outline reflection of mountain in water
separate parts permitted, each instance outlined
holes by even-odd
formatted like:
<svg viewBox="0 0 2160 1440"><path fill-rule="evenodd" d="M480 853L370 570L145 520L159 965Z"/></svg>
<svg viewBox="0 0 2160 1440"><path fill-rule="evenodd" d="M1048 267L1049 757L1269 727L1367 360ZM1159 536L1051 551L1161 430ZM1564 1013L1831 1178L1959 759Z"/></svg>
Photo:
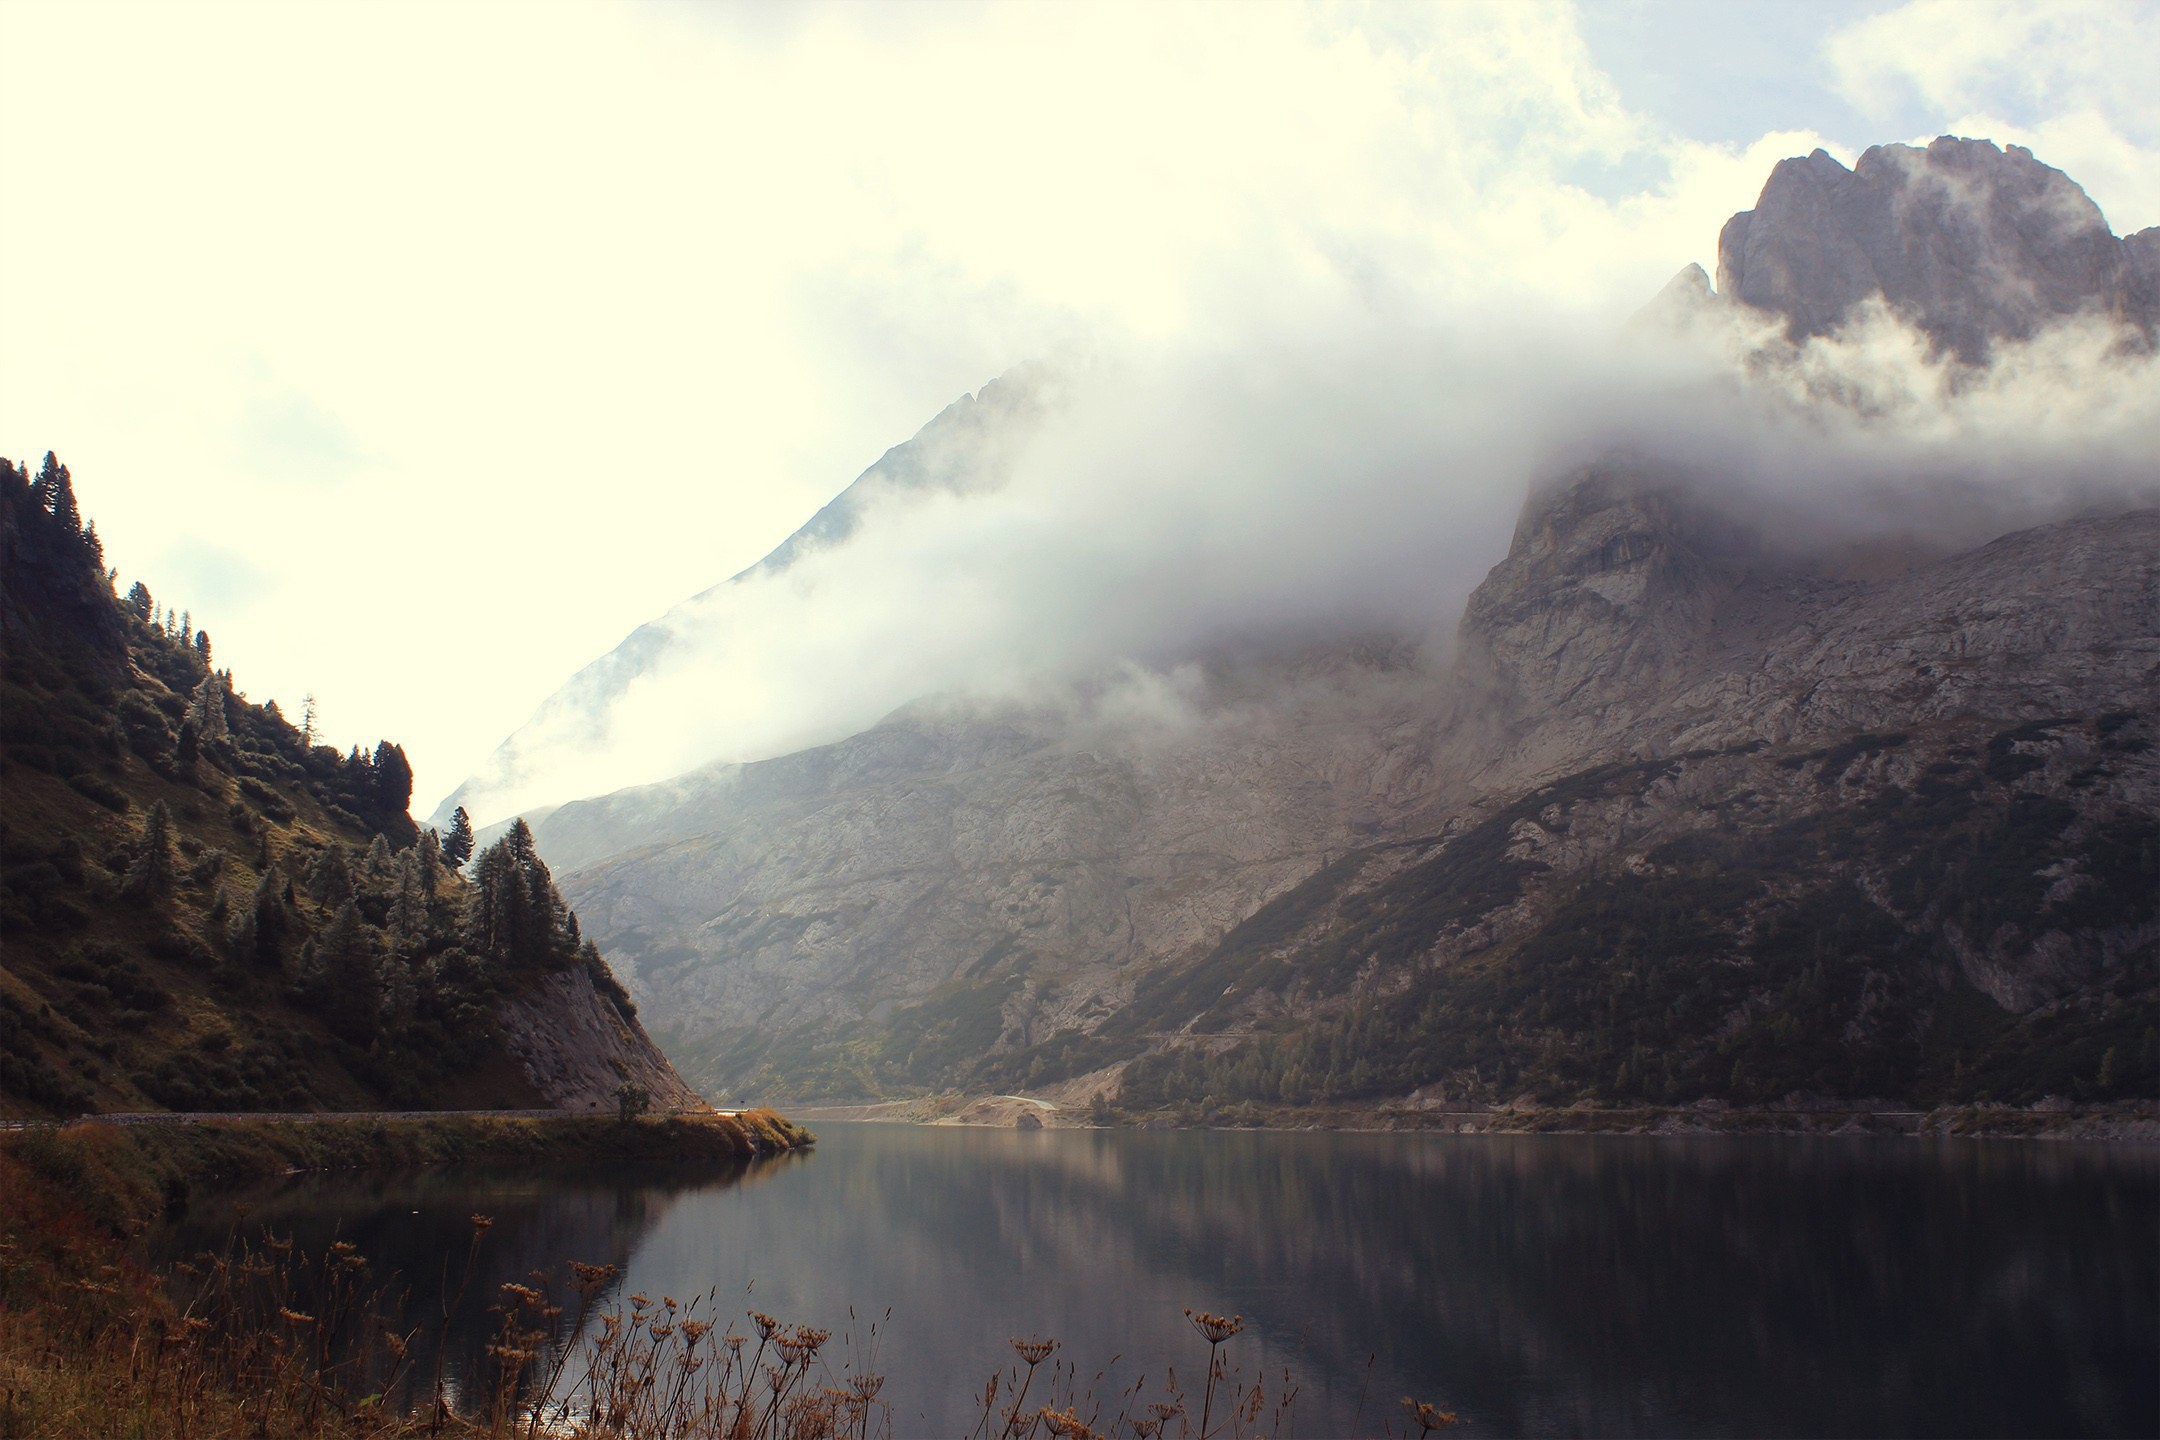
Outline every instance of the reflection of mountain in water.
<svg viewBox="0 0 2160 1440"><path fill-rule="evenodd" d="M755 1281L758 1308L831 1325L894 1307L881 1353L901 1433L965 1430L964 1397L1008 1354L1008 1334L1054 1333L1086 1375L1122 1352L1122 1379L1172 1363L1196 1370L1201 1349L1181 1320L1184 1306L1245 1313L1254 1327L1238 1342L1245 1364L1290 1365L1303 1383L1299 1429L1344 1434L1367 1387L1366 1422L1407 1391L1464 1411L1482 1431L1537 1434L2138 1432L2160 1417L2149 1357L2160 1336L2153 1233L2160 1218L2160 1168L2149 1158L1980 1145L1933 1151L1906 1144L1204 1134L942 1133L837 1126L816 1159L757 1196L684 1196L633 1262L632 1284L677 1292Z"/></svg>
<svg viewBox="0 0 2160 1440"><path fill-rule="evenodd" d="M832 1126L818 1149L700 1187L611 1185L604 1178L429 1175L390 1182L314 1180L256 1196L250 1219L315 1248L342 1234L411 1285L408 1316L432 1332L446 1277L455 1290L475 1210L495 1217L451 1342L453 1374L478 1357L499 1285L577 1259L625 1267L616 1295L704 1295L723 1326L752 1308L835 1331L830 1364L862 1363L869 1322L883 1315L868 1366L886 1374L896 1434L965 1434L982 1380L1012 1359L1008 1336L1056 1335L1084 1379L1123 1355L1104 1397L1172 1363L1190 1381L1206 1350L1184 1323L1185 1306L1248 1317L1231 1355L1245 1370L1290 1368L1301 1386L1295 1429L1317 1435L1372 1432L1406 1393L1461 1411L1475 1434L2160 1434L2160 1155L2145 1149L1922 1142L962 1130ZM229 1203L163 1237L166 1256L222 1243Z"/></svg>

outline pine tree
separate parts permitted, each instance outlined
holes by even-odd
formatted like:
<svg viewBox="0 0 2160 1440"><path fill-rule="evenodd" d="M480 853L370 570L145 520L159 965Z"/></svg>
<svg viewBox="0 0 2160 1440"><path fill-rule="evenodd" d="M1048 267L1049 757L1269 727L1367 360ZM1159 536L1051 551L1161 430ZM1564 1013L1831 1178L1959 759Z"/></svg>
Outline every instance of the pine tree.
<svg viewBox="0 0 2160 1440"><path fill-rule="evenodd" d="M135 858L126 874L123 884L124 893L135 899L151 899L169 892L174 881L174 863L171 847L171 817L165 802L161 800L153 805L146 817L143 832L137 844Z"/></svg>
<svg viewBox="0 0 2160 1440"><path fill-rule="evenodd" d="M411 965L405 958L393 954L379 965L380 989L379 1015L382 1028L392 1032L400 1031L409 1024L417 1010L418 992Z"/></svg>
<svg viewBox="0 0 2160 1440"><path fill-rule="evenodd" d="M398 864L396 895L385 920L394 952L409 955L416 952L425 942L428 922L427 891L422 875L426 863L417 846L403 852Z"/></svg>
<svg viewBox="0 0 2160 1440"><path fill-rule="evenodd" d="M393 866L391 852L386 838L378 832L373 838L365 858L365 870L370 883L378 883L391 877Z"/></svg>
<svg viewBox="0 0 2160 1440"><path fill-rule="evenodd" d="M442 859L440 835L430 827L422 835L416 847L420 880L423 892L431 898L436 892L438 867Z"/></svg>
<svg viewBox="0 0 2160 1440"><path fill-rule="evenodd" d="M442 854L452 868L461 869L472 856L475 840L471 819L464 807L460 806L453 813L449 832L441 841Z"/></svg>
<svg viewBox="0 0 2160 1440"><path fill-rule="evenodd" d="M530 828L522 818L515 821L509 832L481 854L474 867L480 894L470 913L469 947L499 964L512 969L556 969L575 959L576 946L569 933L568 912L544 862L537 854Z"/></svg>
<svg viewBox="0 0 2160 1440"><path fill-rule="evenodd" d="M179 728L176 744L175 757L179 770L183 775L192 779L195 775L201 749L199 728L193 718L185 718Z"/></svg>
<svg viewBox="0 0 2160 1440"><path fill-rule="evenodd" d="M356 901L347 901L317 941L318 954L328 982L327 995L333 1028L350 1040L363 1040L373 1034L381 1003L380 972L374 946L362 922Z"/></svg>
<svg viewBox="0 0 2160 1440"><path fill-rule="evenodd" d="M72 489L71 476L66 466L59 464L54 453L48 450L33 488L34 496L68 538L77 538L82 534L83 526L78 504Z"/></svg>
<svg viewBox="0 0 2160 1440"><path fill-rule="evenodd" d="M192 693L186 719L196 725L199 736L204 743L213 744L227 740L229 735L221 676L207 675Z"/></svg>
<svg viewBox="0 0 2160 1440"><path fill-rule="evenodd" d="M253 954L245 957L265 968L273 968L280 962L282 942L288 926L285 896L290 891L290 883L274 863L265 870L252 896L246 918L254 941Z"/></svg>
<svg viewBox="0 0 2160 1440"><path fill-rule="evenodd" d="M315 742L317 733L318 711L316 698L312 692L308 692L303 699L303 712L300 732L303 746L311 748Z"/></svg>
<svg viewBox="0 0 2160 1440"><path fill-rule="evenodd" d="M151 620L154 610L154 600L151 592L143 582L137 580L128 593L127 602L136 617L146 623Z"/></svg>
<svg viewBox="0 0 2160 1440"><path fill-rule="evenodd" d="M341 906L352 897L354 888L351 873L344 856L343 847L334 842L328 846L310 869L306 878L309 895L323 906Z"/></svg>
<svg viewBox="0 0 2160 1440"><path fill-rule="evenodd" d="M194 639L194 646L198 662L207 669L210 667L212 658L212 644L206 630L197 630Z"/></svg>
<svg viewBox="0 0 2160 1440"><path fill-rule="evenodd" d="M401 747L385 739L376 748L373 758L373 782L374 798L380 813L391 816L405 815L410 808L413 776L409 762Z"/></svg>

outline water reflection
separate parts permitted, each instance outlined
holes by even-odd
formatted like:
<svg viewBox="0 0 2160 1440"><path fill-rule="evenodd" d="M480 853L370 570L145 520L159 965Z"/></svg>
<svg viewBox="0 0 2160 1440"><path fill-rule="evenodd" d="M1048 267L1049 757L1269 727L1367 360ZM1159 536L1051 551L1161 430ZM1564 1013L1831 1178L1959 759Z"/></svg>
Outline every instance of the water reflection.
<svg viewBox="0 0 2160 1440"><path fill-rule="evenodd" d="M1183 1323L1184 1307L1247 1315L1253 1328L1233 1343L1246 1365L1289 1366L1303 1382L1298 1429L1319 1436L1375 1429L1405 1393L1460 1411L1474 1434L2140 1434L2160 1432L2160 1154L2148 1149L1896 1141L1018 1132L832 1125L815 1155L697 1187L630 1186L591 1176L527 1181L440 1173L398 1182L297 1184L257 1198L255 1217L326 1241L333 1227L406 1275L422 1308L441 1291L445 1255L463 1255L469 1212L496 1215L475 1294L571 1259L623 1265L625 1289L682 1296L717 1287L725 1311L754 1308L863 1337L866 1319L891 1310L876 1353L901 1435L964 1433L973 1418L966 1397L1008 1356L1007 1336L1054 1333L1086 1375L1122 1353L1121 1379L1170 1363L1197 1374L1204 1349ZM484 1315L453 1335L453 1348L476 1345ZM198 1246L229 1216L192 1222Z"/></svg>

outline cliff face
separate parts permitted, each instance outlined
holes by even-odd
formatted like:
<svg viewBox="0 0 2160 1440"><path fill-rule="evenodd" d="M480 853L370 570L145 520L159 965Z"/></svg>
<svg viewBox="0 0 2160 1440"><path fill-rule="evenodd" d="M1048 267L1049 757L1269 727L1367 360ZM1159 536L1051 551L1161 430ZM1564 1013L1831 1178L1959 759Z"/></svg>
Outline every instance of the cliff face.
<svg viewBox="0 0 2160 1440"><path fill-rule="evenodd" d="M1945 1100L2160 1092L2160 824L2150 725L2160 706L2160 518L2148 509L2031 528L1952 555L1887 554L1765 533L1714 476L1614 458L1544 487L1526 505L1509 552L1468 601L1452 663L1433 667L1397 643L1346 640L1208 660L1169 720L1112 723L1108 701L1035 711L923 705L836 745L562 806L537 827L573 898L692 1081L713 1092L849 1098L939 1087L1119 1089L1137 1102L1335 1100L1428 1093L1677 1100L1823 1094ZM2076 186L2021 151L1947 139L1922 151L1880 146L1849 171L1823 155L1781 164L1756 208L1725 229L1719 293L1684 275L1675 303L1767 309L1801 342L1882 304L1969 364L2064 317L2119 321L2131 348L2151 341L2154 231L2117 241Z"/></svg>
<svg viewBox="0 0 2160 1440"><path fill-rule="evenodd" d="M1996 339L2025 339L2050 322L2086 312L2127 323L2149 343L2160 320L2154 285L2154 230L2118 240L2082 188L2024 148L1942 136L1924 149L1892 144L1870 148L1851 171L1822 150L1778 164L1754 209L1733 216L1720 236L1717 289L1728 299L1784 315L1793 340L1829 333L1876 297L1963 360L1983 362Z"/></svg>

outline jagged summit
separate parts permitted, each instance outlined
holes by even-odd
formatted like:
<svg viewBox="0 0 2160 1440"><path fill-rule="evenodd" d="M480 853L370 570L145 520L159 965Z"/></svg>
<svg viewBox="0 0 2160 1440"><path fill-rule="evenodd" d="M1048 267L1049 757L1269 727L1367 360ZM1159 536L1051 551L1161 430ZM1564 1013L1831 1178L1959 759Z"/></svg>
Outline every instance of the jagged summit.
<svg viewBox="0 0 2160 1440"><path fill-rule="evenodd" d="M1922 149L1898 144L1871 147L1851 170L1821 149L1776 165L1754 209L1734 215L1720 235L1717 290L1724 298L1783 315L1794 341L1831 332L1877 296L1947 351L1968 362L1983 363L1997 340L2027 338L2051 322L2084 313L2115 317L2152 341L2160 311L2160 230L2117 239L2102 213L2076 182L2020 146L1943 136Z"/></svg>

